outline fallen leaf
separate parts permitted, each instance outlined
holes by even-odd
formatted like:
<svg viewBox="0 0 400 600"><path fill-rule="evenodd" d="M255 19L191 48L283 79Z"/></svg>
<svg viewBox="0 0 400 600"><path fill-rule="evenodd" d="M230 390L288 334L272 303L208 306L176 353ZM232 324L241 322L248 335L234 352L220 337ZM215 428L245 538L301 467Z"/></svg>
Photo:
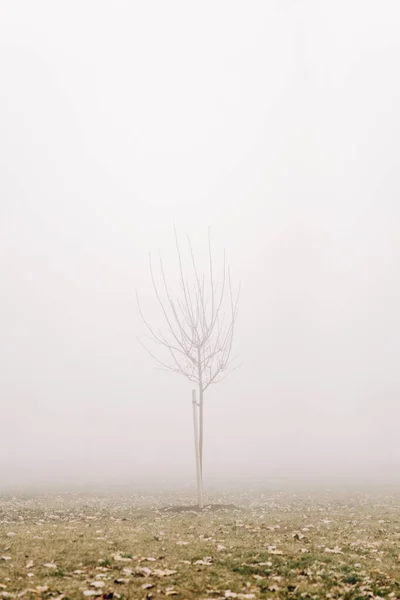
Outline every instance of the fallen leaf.
<svg viewBox="0 0 400 600"><path fill-rule="evenodd" d="M326 553L339 554L343 554L342 550L338 547L336 547L332 549L328 548L325 548L324 552Z"/></svg>
<svg viewBox="0 0 400 600"><path fill-rule="evenodd" d="M151 570L149 568L145 567L136 567L135 571L136 573L137 574L141 576L148 576L151 574Z"/></svg>
<svg viewBox="0 0 400 600"><path fill-rule="evenodd" d="M203 565L210 566L212 563L212 557L205 557L204 559L195 561L194 565Z"/></svg>
<svg viewBox="0 0 400 600"><path fill-rule="evenodd" d="M37 594L37 590L30 588L24 590L19 593L18 592L17 598L22 598L27 594Z"/></svg>
<svg viewBox="0 0 400 600"><path fill-rule="evenodd" d="M172 570L168 569L164 570L157 569L153 571L153 573L154 575L160 577L170 576L176 574L177 572L176 570Z"/></svg>
<svg viewBox="0 0 400 600"><path fill-rule="evenodd" d="M115 561L126 562L131 562L132 559L126 557L122 557L119 553L113 556L113 557Z"/></svg>

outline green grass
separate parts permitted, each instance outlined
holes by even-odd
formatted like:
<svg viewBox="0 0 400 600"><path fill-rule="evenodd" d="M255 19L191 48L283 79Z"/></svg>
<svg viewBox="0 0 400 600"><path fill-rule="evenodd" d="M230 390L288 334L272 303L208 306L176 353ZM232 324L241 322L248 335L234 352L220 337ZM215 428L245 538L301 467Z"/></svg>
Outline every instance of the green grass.
<svg viewBox="0 0 400 600"><path fill-rule="evenodd" d="M221 502L234 502L237 508L205 513L165 512L162 507L170 503L183 504L190 502L188 498L159 496L155 497L103 495L93 496L76 495L12 498L0 497L0 598L51 598L66 599L85 598L88 591L100 598L144 599L153 600L169 596L189 600L193 598L296 599L340 598L346 600L381 598L400 598L400 496L393 494L298 494L267 492L251 496L236 494L229 498L225 495ZM218 503L218 496L209 500Z"/></svg>

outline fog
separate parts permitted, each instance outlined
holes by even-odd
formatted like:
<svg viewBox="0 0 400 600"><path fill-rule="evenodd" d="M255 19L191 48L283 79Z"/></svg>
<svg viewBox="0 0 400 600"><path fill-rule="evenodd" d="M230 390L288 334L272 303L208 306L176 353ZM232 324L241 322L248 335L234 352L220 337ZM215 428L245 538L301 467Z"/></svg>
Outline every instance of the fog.
<svg viewBox="0 0 400 600"><path fill-rule="evenodd" d="M2 0L0 7L0 333L0 488L60 485L169 485L175 481L190 485L195 481L190 382L175 374L160 371L136 340L144 331L134 292L138 289L150 322L161 329L164 321L154 301L147 256L162 251L169 279L177 277L173 222L185 248L185 235L190 235L199 265L207 267L207 233L210 226L217 272L226 247L234 286L242 285L234 348L241 368L205 393L205 483L260 481L399 481L400 303L400 110L400 8L397 1L341 0L334 2L274 0L193 2Z"/></svg>

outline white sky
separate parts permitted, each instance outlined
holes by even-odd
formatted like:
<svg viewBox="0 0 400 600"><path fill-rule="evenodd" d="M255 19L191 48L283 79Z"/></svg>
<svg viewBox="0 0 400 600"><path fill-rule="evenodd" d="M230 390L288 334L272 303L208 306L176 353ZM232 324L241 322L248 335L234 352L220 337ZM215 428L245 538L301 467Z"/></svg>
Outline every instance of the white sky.
<svg viewBox="0 0 400 600"><path fill-rule="evenodd" d="M400 449L398 438L400 375L398 364L400 349L400 174L400 6L397 0L336 0L184 1L0 0L0 421L0 482L130 480L193 476L190 383L155 369L135 339L143 330L135 303L135 286L139 289L157 326L163 322L153 308L146 256L160 247L171 270L174 263L173 218L182 237L190 233L201 262L210 225L216 254L227 248L234 280L243 286L235 346L242 368L206 396L205 470L209 477L242 476L399 473Z"/></svg>

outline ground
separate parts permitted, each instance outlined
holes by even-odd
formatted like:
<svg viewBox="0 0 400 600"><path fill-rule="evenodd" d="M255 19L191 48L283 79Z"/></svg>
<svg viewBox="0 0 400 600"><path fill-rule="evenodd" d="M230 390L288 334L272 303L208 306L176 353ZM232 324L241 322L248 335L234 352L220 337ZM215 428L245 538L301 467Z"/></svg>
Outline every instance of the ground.
<svg viewBox="0 0 400 600"><path fill-rule="evenodd" d="M353 599L374 598L400 598L400 492L319 492L303 493L258 492L215 495L211 501L234 505L223 510L200 513L165 511L167 505L187 504L191 498L160 495L153 497L137 495L69 495L0 498L0 598L82 598L86 597L152 599L174 596L178 599L207 598L270 599L331 598Z"/></svg>

